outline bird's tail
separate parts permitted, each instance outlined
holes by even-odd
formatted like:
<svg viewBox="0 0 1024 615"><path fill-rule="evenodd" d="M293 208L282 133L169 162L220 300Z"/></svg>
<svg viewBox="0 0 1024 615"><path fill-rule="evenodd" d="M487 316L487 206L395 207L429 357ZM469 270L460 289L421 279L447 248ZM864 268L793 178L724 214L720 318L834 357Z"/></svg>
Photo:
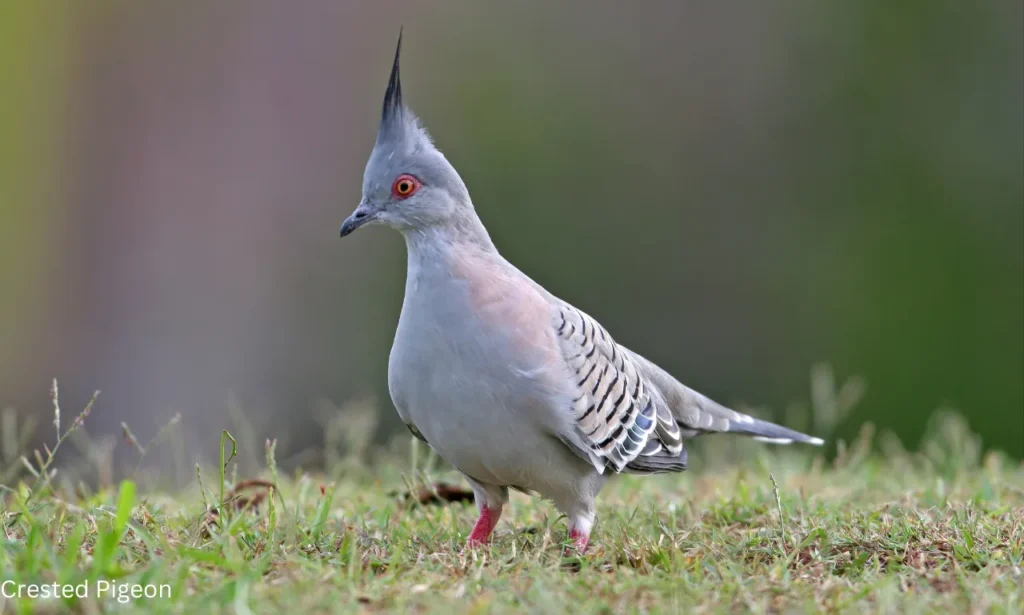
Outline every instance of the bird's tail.
<svg viewBox="0 0 1024 615"><path fill-rule="evenodd" d="M732 410L685 386L680 384L683 391L680 417L691 417L698 426L708 426L698 431L709 432L724 432L749 436L759 441L775 444L803 443L818 446L825 444L823 440L771 422L763 420Z"/></svg>
<svg viewBox="0 0 1024 615"><path fill-rule="evenodd" d="M766 443L787 445L795 442L819 446L824 445L824 439L807 435L798 431L727 409L708 399L707 401L738 416L740 418L729 418L727 428L721 431L750 436L754 439Z"/></svg>
<svg viewBox="0 0 1024 615"><path fill-rule="evenodd" d="M732 410L687 387L655 364L634 353L630 353L637 361L644 373L656 387L672 411L685 435L695 436L701 434L718 432L740 434L750 436L760 441L776 444L804 443L819 446L824 444L824 440L766 421Z"/></svg>

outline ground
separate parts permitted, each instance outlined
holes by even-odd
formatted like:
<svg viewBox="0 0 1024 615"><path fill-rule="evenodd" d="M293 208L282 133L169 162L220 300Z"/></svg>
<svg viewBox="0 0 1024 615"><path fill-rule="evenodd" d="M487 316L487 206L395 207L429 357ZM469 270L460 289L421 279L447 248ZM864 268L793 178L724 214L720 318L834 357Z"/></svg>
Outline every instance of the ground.
<svg viewBox="0 0 1024 615"><path fill-rule="evenodd" d="M177 613L458 612L907 612L1022 612L1024 608L1024 465L994 452L983 454L957 417L950 417L916 453L865 430L860 439L837 450L770 446L720 439L693 451L689 473L652 477L623 477L610 483L599 501L597 525L586 557L564 558L565 522L548 502L515 493L489 547L464 553L463 544L477 514L472 502L460 501L460 479L416 448L369 466L345 460L328 474L279 475L270 446L265 467L246 482L233 477L232 442L224 437L224 464L200 472L197 483L179 492L164 492L130 479L93 493L27 474L5 490L1 515L0 579L9 595L19 583L90 583L88 597L56 600L0 597L0 612L173 612ZM98 580L164 588L164 597L117 600L110 589L98 597Z"/></svg>

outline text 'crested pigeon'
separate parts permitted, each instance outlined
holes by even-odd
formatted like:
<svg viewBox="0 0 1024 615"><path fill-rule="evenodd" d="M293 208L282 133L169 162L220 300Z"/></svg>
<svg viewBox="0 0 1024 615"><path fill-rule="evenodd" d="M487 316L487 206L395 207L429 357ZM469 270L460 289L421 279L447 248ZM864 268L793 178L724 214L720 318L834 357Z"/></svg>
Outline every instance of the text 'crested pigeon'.
<svg viewBox="0 0 1024 615"><path fill-rule="evenodd" d="M706 433L731 432L777 443L799 442L820 445L819 439L731 410L686 387L661 368L619 344L594 318L554 296L500 256L478 216L464 182L403 102L399 74L400 38L385 96L378 135L364 173L361 202L340 228L342 238L368 223L382 223L401 231L407 244L408 264L404 301L389 361L388 388L401 419L412 431L469 480L481 515L469 536L468 545L485 543L498 521L511 488L547 496L568 517L570 536L580 553L586 547L595 517L594 499L610 475L683 471L687 465L686 440Z"/></svg>

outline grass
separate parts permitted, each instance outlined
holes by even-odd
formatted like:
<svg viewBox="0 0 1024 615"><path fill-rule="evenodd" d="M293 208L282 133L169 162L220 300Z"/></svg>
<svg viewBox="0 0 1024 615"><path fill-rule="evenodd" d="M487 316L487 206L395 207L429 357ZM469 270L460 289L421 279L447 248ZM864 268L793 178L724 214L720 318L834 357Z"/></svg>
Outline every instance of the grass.
<svg viewBox="0 0 1024 615"><path fill-rule="evenodd" d="M0 598L0 612L172 612L176 613L459 612L893 612L1022 612L1024 608L1024 466L997 453L984 454L962 420L949 414L938 416L920 451L907 452L891 438L876 438L870 428L831 458L814 449L778 448L715 438L690 456L697 468L680 475L619 478L603 491L591 547L585 558L564 558L565 520L545 501L515 493L490 547L465 554L461 547L477 513L472 503L424 503L401 495L460 480L414 443L410 452L380 455L372 468L342 458L328 475L279 474L271 441L260 453L266 463L246 481L235 478L243 445L224 432L217 466L198 470L193 485L179 492L140 487L130 479L97 491L61 483L52 472L49 453L22 462L23 478L5 488L0 513L0 582L88 584L89 596L63 599ZM170 597L116 599L110 588L100 597L97 582L163 586ZM153 444L142 446L126 427L124 436L142 453ZM57 426L58 444L69 435Z"/></svg>

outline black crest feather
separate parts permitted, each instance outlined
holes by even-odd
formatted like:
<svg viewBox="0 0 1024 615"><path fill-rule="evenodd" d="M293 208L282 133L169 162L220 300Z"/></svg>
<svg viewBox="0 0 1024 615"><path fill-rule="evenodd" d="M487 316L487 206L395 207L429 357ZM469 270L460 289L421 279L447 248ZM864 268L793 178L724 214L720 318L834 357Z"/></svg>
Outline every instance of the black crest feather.
<svg viewBox="0 0 1024 615"><path fill-rule="evenodd" d="M382 130L389 126L394 124L400 117L403 112L402 96L399 70L402 36L402 29L400 29L397 45L392 68L383 103L382 109L381 126Z"/></svg>

